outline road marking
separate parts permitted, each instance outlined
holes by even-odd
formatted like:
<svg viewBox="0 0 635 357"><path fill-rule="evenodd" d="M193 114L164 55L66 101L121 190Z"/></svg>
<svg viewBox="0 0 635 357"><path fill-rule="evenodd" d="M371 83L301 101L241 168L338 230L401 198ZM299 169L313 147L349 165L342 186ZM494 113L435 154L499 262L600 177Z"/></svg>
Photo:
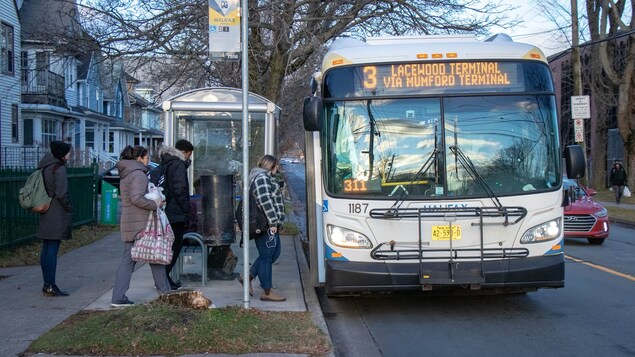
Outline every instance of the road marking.
<svg viewBox="0 0 635 357"><path fill-rule="evenodd" d="M575 262L583 264L602 271L633 281L635 281L635 277L634 276L619 272L605 267L588 262L585 261L571 256L565 255L565 259L566 258Z"/></svg>

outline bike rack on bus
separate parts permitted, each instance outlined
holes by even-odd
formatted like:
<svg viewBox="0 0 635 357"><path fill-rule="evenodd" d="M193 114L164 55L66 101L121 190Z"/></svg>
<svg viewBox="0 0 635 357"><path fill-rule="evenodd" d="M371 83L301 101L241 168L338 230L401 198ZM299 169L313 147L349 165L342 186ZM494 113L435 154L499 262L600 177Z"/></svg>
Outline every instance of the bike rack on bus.
<svg viewBox="0 0 635 357"><path fill-rule="evenodd" d="M529 252L526 248L484 248L484 236L483 227L487 225L500 225L505 226L514 225L521 221L527 214L527 210L523 207L441 207L437 208L388 208L372 209L369 214L371 218L388 219L418 218L418 247L414 249L395 249L397 243L393 241L381 243L371 251L371 258L378 260L398 260L419 259L419 281L423 286L434 285L480 284L485 282L483 265L486 259L520 258L528 256ZM422 220L428 218L441 218L448 223L450 235L449 240L450 246L449 251L444 249L424 249L422 235ZM470 224L480 226L480 248L458 249L453 248L452 225L458 218L471 218L477 217L479 221ZM437 253L449 252L448 270L432 270L423 268L423 261L446 260L448 256L441 256ZM479 259L479 269L463 269L459 268L460 261Z"/></svg>

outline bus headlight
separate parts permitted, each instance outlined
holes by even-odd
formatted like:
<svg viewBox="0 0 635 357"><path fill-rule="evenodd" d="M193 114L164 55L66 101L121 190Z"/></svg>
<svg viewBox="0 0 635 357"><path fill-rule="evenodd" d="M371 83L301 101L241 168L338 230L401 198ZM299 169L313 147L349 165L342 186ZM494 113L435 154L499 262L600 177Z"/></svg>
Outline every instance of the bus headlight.
<svg viewBox="0 0 635 357"><path fill-rule="evenodd" d="M523 235L520 242L524 244L533 243L537 243L551 240L555 239L559 237L561 232L561 219L557 217L557 219L549 221L539 225L533 227L527 230Z"/></svg>
<svg viewBox="0 0 635 357"><path fill-rule="evenodd" d="M331 244L341 247L348 248L359 248L368 249L372 248L372 244L368 238L364 235L360 233L351 230L336 226L328 225L327 227L328 235L328 239Z"/></svg>

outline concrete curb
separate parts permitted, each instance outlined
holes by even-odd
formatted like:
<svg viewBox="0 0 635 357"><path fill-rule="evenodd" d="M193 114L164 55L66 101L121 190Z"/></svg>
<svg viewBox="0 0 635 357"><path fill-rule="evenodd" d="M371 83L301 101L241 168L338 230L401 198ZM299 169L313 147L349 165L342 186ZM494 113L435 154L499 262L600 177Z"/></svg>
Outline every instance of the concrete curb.
<svg viewBox="0 0 635 357"><path fill-rule="evenodd" d="M617 224L630 227L635 227L635 222L634 220L630 220L618 218L613 218L609 217L609 219L610 223L615 224Z"/></svg>
<svg viewBox="0 0 635 357"><path fill-rule="evenodd" d="M302 239L297 236L293 238L298 266L300 272L301 282L304 293L307 309L311 314L314 322L325 335L328 339L331 347L331 350L324 356L334 357L333 344L326 322L324 318L322 309L315 290L311 285L311 278L308 263L306 260L300 239Z"/></svg>

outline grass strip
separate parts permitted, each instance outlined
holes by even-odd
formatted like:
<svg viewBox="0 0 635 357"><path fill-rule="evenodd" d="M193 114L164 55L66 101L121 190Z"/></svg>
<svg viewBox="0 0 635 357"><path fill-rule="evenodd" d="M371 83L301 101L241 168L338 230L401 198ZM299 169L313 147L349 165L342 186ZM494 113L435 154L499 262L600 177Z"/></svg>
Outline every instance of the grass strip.
<svg viewBox="0 0 635 357"><path fill-rule="evenodd" d="M71 317L32 343L28 353L39 353L81 355L172 355L214 353L240 354L249 353L294 353L314 355L321 355L327 353L330 347L328 341L319 328L313 323L309 312L269 312L252 309L248 310L238 307L204 310L196 310L172 306L157 301L150 303L117 310L81 312Z"/></svg>
<svg viewBox="0 0 635 357"><path fill-rule="evenodd" d="M41 249L41 241L36 238L33 242L4 250L0 251L0 267L9 267L35 265L39 265L39 256ZM58 255L62 255L71 251L89 244L100 239L119 228L119 226L103 225L85 225L73 230L73 239L62 241Z"/></svg>

